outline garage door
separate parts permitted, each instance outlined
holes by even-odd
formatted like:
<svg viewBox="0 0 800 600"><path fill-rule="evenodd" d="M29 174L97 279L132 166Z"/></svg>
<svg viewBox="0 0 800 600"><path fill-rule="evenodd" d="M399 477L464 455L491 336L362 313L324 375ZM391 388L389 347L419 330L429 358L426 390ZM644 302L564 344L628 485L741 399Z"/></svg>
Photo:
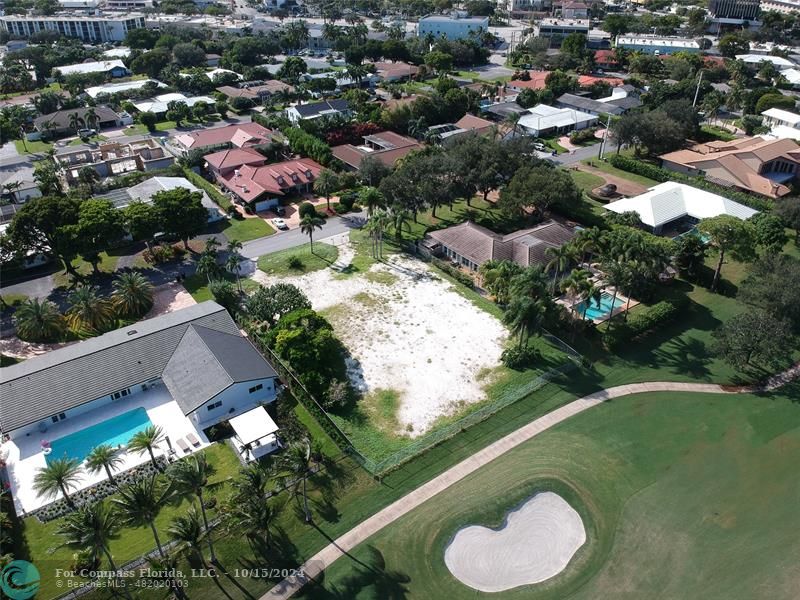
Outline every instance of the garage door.
<svg viewBox="0 0 800 600"><path fill-rule="evenodd" d="M278 203L276 199L270 199L268 200L264 200L256 202L255 207L256 212L266 211L273 207Z"/></svg>

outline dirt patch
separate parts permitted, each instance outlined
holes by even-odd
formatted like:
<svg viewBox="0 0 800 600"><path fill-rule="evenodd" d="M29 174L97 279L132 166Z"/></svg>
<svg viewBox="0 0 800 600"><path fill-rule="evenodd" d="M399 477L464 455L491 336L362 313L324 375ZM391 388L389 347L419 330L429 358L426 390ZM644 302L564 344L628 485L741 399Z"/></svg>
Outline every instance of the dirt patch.
<svg viewBox="0 0 800 600"><path fill-rule="evenodd" d="M154 289L154 303L152 308L144 318L148 319L194 305L196 302L188 291L180 284L175 282L172 282L159 286Z"/></svg>

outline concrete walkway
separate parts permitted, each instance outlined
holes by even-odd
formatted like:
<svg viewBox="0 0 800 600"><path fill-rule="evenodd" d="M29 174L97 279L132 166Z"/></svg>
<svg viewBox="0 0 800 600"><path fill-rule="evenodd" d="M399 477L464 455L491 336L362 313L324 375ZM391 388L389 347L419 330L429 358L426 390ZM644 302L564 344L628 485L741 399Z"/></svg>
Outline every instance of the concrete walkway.
<svg viewBox="0 0 800 600"><path fill-rule="evenodd" d="M559 423L607 400L633 394L653 392L684 392L732 394L773 389L800 375L800 365L796 365L791 369L770 379L763 386L742 388L726 387L715 384L668 382L651 382L622 385L599 391L574 401L539 418L509 434L468 458L401 498L367 519L328 545L304 563L300 569L304 576L286 578L262 596L260 600L277 600L288 599L296 593L311 579L315 579L328 567L345 553L349 552L371 536L431 498L497 458Z"/></svg>

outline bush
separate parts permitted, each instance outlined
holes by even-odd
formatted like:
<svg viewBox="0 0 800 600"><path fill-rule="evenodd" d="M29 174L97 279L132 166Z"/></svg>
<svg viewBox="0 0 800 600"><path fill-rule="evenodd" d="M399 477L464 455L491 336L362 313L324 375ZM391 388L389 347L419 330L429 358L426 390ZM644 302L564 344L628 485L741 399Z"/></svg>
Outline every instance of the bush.
<svg viewBox="0 0 800 600"><path fill-rule="evenodd" d="M514 346L503 351L501 358L502 363L508 368L516 370L522 370L533 365L537 360L541 358L541 352L536 348L526 346L524 347Z"/></svg>
<svg viewBox="0 0 800 600"><path fill-rule="evenodd" d="M355 212L359 212L363 209L362 208L361 206L357 204L353 204L351 208L352 211Z"/></svg>
<svg viewBox="0 0 800 600"><path fill-rule="evenodd" d="M348 212L349 212L349 210L347 206L340 202L337 202L332 205L335 212L339 214L344 214Z"/></svg>
<svg viewBox="0 0 800 600"><path fill-rule="evenodd" d="M474 286L474 282L471 277L459 269L440 259L433 259L432 264L457 281L471 290Z"/></svg>
<svg viewBox="0 0 800 600"><path fill-rule="evenodd" d="M588 128L579 131L575 131L570 134L570 142L574 144L580 144L588 142L595 139L595 133L599 128Z"/></svg>
<svg viewBox="0 0 800 600"><path fill-rule="evenodd" d="M307 202L303 202L299 207L299 214L300 220L308 216L317 216L317 211L313 204Z"/></svg>
<svg viewBox="0 0 800 600"><path fill-rule="evenodd" d="M235 287L231 282L224 280L213 280L209 285L209 289L215 301L227 310L232 313L237 311L239 306L239 294Z"/></svg>
<svg viewBox="0 0 800 600"><path fill-rule="evenodd" d="M735 201L760 211L771 209L771 203L765 199L719 186L709 182L702 178L689 176L681 173L671 171L622 155L613 155L607 160L613 167L661 182L673 181L690 185Z"/></svg>
<svg viewBox="0 0 800 600"><path fill-rule="evenodd" d="M304 267L304 263L298 256L293 256L288 259L287 265L288 264L289 269L296 270L302 270Z"/></svg>
<svg viewBox="0 0 800 600"><path fill-rule="evenodd" d="M346 207L347 211L353 210L353 206L356 201L358 196L357 192L350 190L340 193L339 199L339 203Z"/></svg>
<svg viewBox="0 0 800 600"><path fill-rule="evenodd" d="M634 338L641 337L652 332L659 326L676 319L684 310L689 301L685 299L681 301L661 301L647 309L635 313L628 318L627 322L613 324L610 332L607 336L607 345L613 349Z"/></svg>
<svg viewBox="0 0 800 600"><path fill-rule="evenodd" d="M183 249L177 248L170 244L160 244L158 245L154 245L151 250L145 250L142 255L145 262L154 265L166 263L176 259L184 253Z"/></svg>

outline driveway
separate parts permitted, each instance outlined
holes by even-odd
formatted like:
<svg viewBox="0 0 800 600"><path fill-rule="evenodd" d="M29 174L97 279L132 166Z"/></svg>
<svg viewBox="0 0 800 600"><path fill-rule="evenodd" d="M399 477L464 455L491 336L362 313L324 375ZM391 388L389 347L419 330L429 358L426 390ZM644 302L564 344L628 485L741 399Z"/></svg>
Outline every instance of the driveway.
<svg viewBox="0 0 800 600"><path fill-rule="evenodd" d="M308 236L297 229L292 229L278 234L244 243L242 253L246 258L255 259L263 255L299 246L308 243ZM341 217L329 217L322 229L315 233L314 237L319 240L347 232L355 228L359 228L364 224L366 217L366 212L349 214Z"/></svg>

